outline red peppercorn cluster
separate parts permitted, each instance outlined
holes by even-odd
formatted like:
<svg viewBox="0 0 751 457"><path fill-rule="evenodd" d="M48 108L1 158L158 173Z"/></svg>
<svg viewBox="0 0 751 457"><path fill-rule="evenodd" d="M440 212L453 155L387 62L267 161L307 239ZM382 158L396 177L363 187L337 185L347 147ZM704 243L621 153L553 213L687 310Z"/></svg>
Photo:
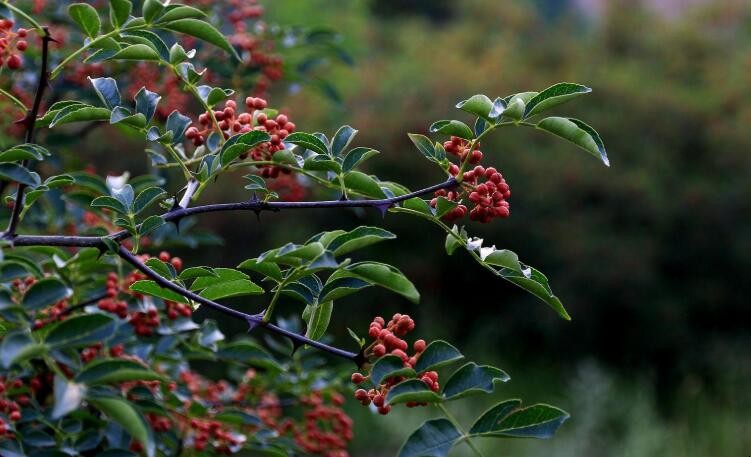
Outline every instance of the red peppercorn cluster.
<svg viewBox="0 0 751 457"><path fill-rule="evenodd" d="M223 426L221 422L214 420L209 420L194 418L189 421L189 432L192 436L192 447L198 451L203 451L211 444L215 453L222 455L230 455L247 439L242 435L238 435Z"/></svg>
<svg viewBox="0 0 751 457"><path fill-rule="evenodd" d="M28 43L25 39L28 33L26 29L21 28L13 30L14 22L8 19L2 19L0 22L0 68L4 65L11 70L17 70L21 68L23 64L21 55L28 47Z"/></svg>
<svg viewBox="0 0 751 457"><path fill-rule="evenodd" d="M416 327L414 321L410 316L396 313L388 323L381 317L375 317L369 328L369 336L375 340L366 352L366 356L382 357L387 354L395 355L401 358L405 367L414 368L420 356L427 347L427 343L420 338L413 343L414 352L412 356L407 355L408 344L403 338ZM355 398L364 406L373 404L380 414L388 414L391 410L391 406L386 404L386 399L388 392L393 386L406 379L402 376L394 376L383 380L382 384L368 390L361 388L355 391ZM436 392L441 388L438 382L438 373L434 371L418 373L418 379L422 380L430 389ZM351 381L358 386L370 378L356 371L351 377ZM425 405L425 403L408 402L405 406L412 407Z"/></svg>
<svg viewBox="0 0 751 457"><path fill-rule="evenodd" d="M304 451L308 453L320 455L324 457L348 457L347 446L354 436L352 428L353 422L340 407L344 404L344 398L337 393L324 394L317 391L300 399L300 403L306 408L304 414L304 423L299 425L287 421L282 427L282 432L291 431L298 446Z"/></svg>
<svg viewBox="0 0 751 457"><path fill-rule="evenodd" d="M475 144L471 153L469 152L471 142L462 138L454 136L451 136L450 140L446 141L443 145L446 152L456 156L463 162L468 154L472 154L469 160L470 164L474 165L479 163L483 157L483 153L478 149L480 146L479 142Z"/></svg>
<svg viewBox="0 0 751 457"><path fill-rule="evenodd" d="M295 175L285 174L280 174L278 178L268 182L267 186L269 190L277 192L280 198L285 201L302 201L305 197L307 193L307 188L299 181Z"/></svg>
<svg viewBox="0 0 751 457"><path fill-rule="evenodd" d="M144 311L130 311L126 300L117 298L122 294L142 299L142 295L128 290L134 282L147 278L142 272L133 271L121 282L117 274L113 272L108 273L106 285L106 297L98 302L98 308L116 315L122 319L126 319L134 327L134 331L137 335L147 337L152 336L160 324L159 313L155 307ZM165 300L165 315L170 320L174 320L181 316L186 318L192 316L192 309L189 305ZM170 263L177 271L182 269L183 263L181 258L172 256L164 250L158 257L161 261ZM140 256L142 261L149 260L149 255Z"/></svg>
<svg viewBox="0 0 751 457"><path fill-rule="evenodd" d="M471 170L464 173L461 188L451 190L441 189L435 192L435 196L430 203L433 208L437 207L438 197L443 197L451 201L458 202L457 206L443 216L444 221L451 222L464 217L468 212L471 220L489 224L494 218L505 218L510 216L509 204L507 200L511 195L510 187L499 171L492 167L485 168L479 164ZM449 167L449 173L454 176L458 175L460 169L455 163ZM468 200L475 205L471 211L462 202L463 195L467 195Z"/></svg>
<svg viewBox="0 0 751 457"><path fill-rule="evenodd" d="M207 112L200 115L198 119L199 126L192 126L186 130L186 138L192 141L195 147L205 143L206 139L215 129L213 123L215 118L226 140L232 135L245 133L255 130L267 132L271 137L270 141L261 144L239 157L243 158L250 157L255 161L270 161L273 157L274 153L284 149L283 139L296 130L296 125L284 114L278 114L273 120L263 111L269 105L265 99L253 97L247 97L245 101L246 111L238 113L236 101L231 100L227 101L223 109L213 111L214 118ZM289 173L287 171L274 166L264 165L260 167L262 176L275 178L279 176L280 172Z"/></svg>
<svg viewBox="0 0 751 457"><path fill-rule="evenodd" d="M67 299L64 299L48 307L37 312L33 327L35 330L43 327L51 323L64 320L69 306ZM21 297L37 282L36 278L30 276L22 279L15 279L12 283L12 291L17 294L16 297Z"/></svg>
<svg viewBox="0 0 751 457"><path fill-rule="evenodd" d="M17 379L10 381L0 376L0 412L6 415L11 422L16 422L22 419L21 407L30 403L30 398L25 392L25 385L22 379ZM4 436L11 438L14 436L13 431L9 429L9 424L0 418L0 439Z"/></svg>

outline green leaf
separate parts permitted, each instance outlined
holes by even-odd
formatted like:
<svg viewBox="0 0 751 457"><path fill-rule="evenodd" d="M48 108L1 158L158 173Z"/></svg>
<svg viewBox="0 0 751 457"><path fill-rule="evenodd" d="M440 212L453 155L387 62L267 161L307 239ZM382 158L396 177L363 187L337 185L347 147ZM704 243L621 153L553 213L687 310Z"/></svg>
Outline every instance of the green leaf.
<svg viewBox="0 0 751 457"><path fill-rule="evenodd" d="M144 44L134 44L129 46L128 46L117 52L108 59L111 60L125 60L148 61L159 61L161 56L153 49L151 47Z"/></svg>
<svg viewBox="0 0 751 457"><path fill-rule="evenodd" d="M88 402L103 413L110 419L119 425L124 429L135 439L147 447L153 447L151 434L145 421L132 403L119 397L87 397Z"/></svg>
<svg viewBox="0 0 751 457"><path fill-rule="evenodd" d="M259 261L256 259L249 259L242 262L237 268L255 271L263 275L271 278L278 282L282 281L283 277L280 267L276 263Z"/></svg>
<svg viewBox="0 0 751 457"><path fill-rule="evenodd" d="M569 83L558 83L542 91L527 102L523 118L528 118L548 109L563 103L577 96L592 92L591 88L579 84Z"/></svg>
<svg viewBox="0 0 751 457"><path fill-rule="evenodd" d="M140 44L148 46L156 52L157 52L162 62L165 62L169 60L170 51L163 39L160 36L153 32L148 30L131 30L122 33L121 38L125 44Z"/></svg>
<svg viewBox="0 0 751 457"><path fill-rule="evenodd" d="M303 169L311 171L329 171L339 175L342 171L342 168L338 161L333 160L327 155L314 155L305 160L303 167Z"/></svg>
<svg viewBox="0 0 751 457"><path fill-rule="evenodd" d="M192 118L181 114L179 111L175 110L168 116L165 126L166 131L172 133L172 138L171 143L176 144L182 141L184 133L192 122Z"/></svg>
<svg viewBox="0 0 751 457"><path fill-rule="evenodd" d="M49 156L51 153L43 147L32 143L26 143L20 145L14 146L4 151L0 152L0 162L13 162L25 160L43 160L45 156Z"/></svg>
<svg viewBox="0 0 751 457"><path fill-rule="evenodd" d="M206 85L202 85L197 87L197 91L202 100L209 106L213 107L214 106L221 101L234 94L234 91L230 89L224 89L217 87L213 87Z"/></svg>
<svg viewBox="0 0 751 457"><path fill-rule="evenodd" d="M41 179L37 173L29 171L27 168L15 163L0 163L0 180L12 181L24 184L33 188L39 186L41 183Z"/></svg>
<svg viewBox="0 0 751 457"><path fill-rule="evenodd" d="M117 84L113 78L94 78L88 77L99 97L105 105L105 106L111 110L120 105L121 101L120 95Z"/></svg>
<svg viewBox="0 0 751 457"><path fill-rule="evenodd" d="M352 170L344 174L344 183L347 188L368 197L379 199L386 198L386 196L379 184L373 177L361 172Z"/></svg>
<svg viewBox="0 0 751 457"><path fill-rule="evenodd" d="M468 237L468 236L463 226L460 230L457 225L454 225L452 229L453 234L447 234L445 242L445 248L448 255L453 255L457 248L464 246L463 240L465 243Z"/></svg>
<svg viewBox="0 0 751 457"><path fill-rule="evenodd" d="M337 131L333 138L331 142L331 152L334 157L339 157L347 148L358 132L359 131L348 125L344 125Z"/></svg>
<svg viewBox="0 0 751 457"><path fill-rule="evenodd" d="M207 267L200 266L198 267L188 267L181 271L178 277L182 280L192 279L205 276L209 276L218 277L218 275L211 270L211 269Z"/></svg>
<svg viewBox="0 0 751 457"><path fill-rule="evenodd" d="M419 373L436 369L462 359L464 357L459 350L447 342L442 340L435 340L429 344L419 357L414 368Z"/></svg>
<svg viewBox="0 0 751 457"><path fill-rule="evenodd" d="M329 153L328 147L321 139L314 135L303 132L295 132L288 135L284 140L285 143L293 144L318 153L319 154L328 155Z"/></svg>
<svg viewBox="0 0 751 457"><path fill-rule="evenodd" d="M268 133L260 131L254 130L249 132L231 137L223 144L220 154L220 162L223 168L225 167L239 156L262 143L270 141L270 137Z"/></svg>
<svg viewBox="0 0 751 457"><path fill-rule="evenodd" d="M331 316L333 309L333 301L327 301L311 307L311 312L306 331L306 336L311 339L318 340L324 336L329 325Z"/></svg>
<svg viewBox="0 0 751 457"><path fill-rule="evenodd" d="M112 336L115 325L114 319L108 315L98 313L93 314L85 314L69 318L55 325L46 336L45 343L57 349L72 347L79 347L89 345L95 342L100 342L105 340Z"/></svg>
<svg viewBox="0 0 751 457"><path fill-rule="evenodd" d="M55 376L54 383L54 396L55 402L51 417L53 420L57 420L78 409L83 399L86 392L86 387L80 384L68 380L60 376Z"/></svg>
<svg viewBox="0 0 751 457"><path fill-rule="evenodd" d="M441 120L433 123L429 128L430 132L454 136L470 140L474 138L474 135L471 129L467 125L460 121L456 120Z"/></svg>
<svg viewBox="0 0 751 457"><path fill-rule="evenodd" d="M380 386L386 379L394 377L414 377L416 373L412 368L404 366L404 363L400 357L393 355L387 355L378 359L371 368L370 379L374 386Z"/></svg>
<svg viewBox="0 0 751 457"><path fill-rule="evenodd" d="M101 26L100 18L96 9L90 5L83 3L73 3L68 8L68 13L73 20L85 34L91 38L95 38L99 33Z"/></svg>
<svg viewBox="0 0 751 457"><path fill-rule="evenodd" d="M479 366L471 361L454 372L444 386L443 393L447 400L451 400L460 398L477 393L491 393L494 389L494 383L497 379L502 382L507 382L510 378L502 369L487 365Z"/></svg>
<svg viewBox="0 0 751 457"><path fill-rule="evenodd" d="M109 120L111 116L111 112L108 108L95 107L87 105L75 105L59 111L49 124L50 128L61 125L78 122L103 121Z"/></svg>
<svg viewBox="0 0 751 457"><path fill-rule="evenodd" d="M133 210L134 214L138 214L151 205L156 201L163 197L166 193L164 190L158 187L149 187L138 194L134 201L133 206Z"/></svg>
<svg viewBox="0 0 751 457"><path fill-rule="evenodd" d="M441 196L437 198L436 207L435 217L440 218L448 213L458 206L458 202L453 201L449 200Z"/></svg>
<svg viewBox="0 0 751 457"><path fill-rule="evenodd" d="M416 379L408 379L398 384L390 389L387 395L386 400L389 405L393 405L410 402L429 403L436 403L442 400L440 396L428 388L428 387L422 380Z"/></svg>
<svg viewBox="0 0 751 457"><path fill-rule="evenodd" d="M282 369L272 356L266 350L252 342L248 341L237 341L220 346L216 354L218 359L232 361L241 363L245 365L256 366L277 371L281 371Z"/></svg>
<svg viewBox="0 0 751 457"><path fill-rule="evenodd" d="M522 266L516 253L505 249L497 250L493 248L487 248L491 250L488 254L485 254L484 248L481 248L480 253L483 262L487 264L510 269L518 272L522 272Z"/></svg>
<svg viewBox="0 0 751 457"><path fill-rule="evenodd" d="M372 157L379 154L379 151L370 148L364 147L358 147L349 151L345 156L343 161L342 166L343 171L349 171L354 169L362 163Z"/></svg>
<svg viewBox="0 0 751 457"><path fill-rule="evenodd" d="M386 230L377 227L361 226L349 232L340 235L333 239L326 247L330 250L337 256L345 254L385 240L395 239L396 235Z"/></svg>
<svg viewBox="0 0 751 457"><path fill-rule="evenodd" d="M161 276L167 278L174 279L176 275L176 271L174 267L170 264L159 259L160 258L152 257L145 261L144 264L153 270Z"/></svg>
<svg viewBox="0 0 751 457"><path fill-rule="evenodd" d="M372 285L368 282L355 278L339 278L334 280L329 279L321 291L319 300L322 302L337 300L346 296L357 292Z"/></svg>
<svg viewBox="0 0 751 457"><path fill-rule="evenodd" d="M609 160L603 143L598 133L591 127L578 119L557 117L549 117L540 121L537 125L538 129L548 132L565 139L573 143L601 160L606 166L610 166Z"/></svg>
<svg viewBox="0 0 751 457"><path fill-rule="evenodd" d="M150 91L143 87L136 93L135 98L136 112L142 114L146 118L147 122L151 122L156 112L157 106L161 98L159 94Z"/></svg>
<svg viewBox="0 0 751 457"><path fill-rule="evenodd" d="M428 137L420 134L414 134L410 133L408 136L422 154L427 158L433 160L435 152L434 150L433 143Z"/></svg>
<svg viewBox="0 0 751 457"><path fill-rule="evenodd" d="M169 289L164 288L160 286L155 282L151 280L142 280L134 282L130 287L130 290L147 295L156 297L175 302L185 302L186 300L183 296Z"/></svg>
<svg viewBox="0 0 751 457"><path fill-rule="evenodd" d="M232 54L237 60L241 60L236 51L223 34L210 24L201 20L193 18L186 18L164 23L160 23L158 27L192 36L214 45Z"/></svg>
<svg viewBox="0 0 751 457"><path fill-rule="evenodd" d="M23 332L14 332L5 335L0 346L0 361L5 369L9 369L12 365L44 353L47 350L45 345L36 343L29 335Z"/></svg>
<svg viewBox="0 0 751 457"><path fill-rule="evenodd" d="M151 215L144 220L140 225L138 232L140 236L146 235L152 232L167 222L165 220L161 215Z"/></svg>
<svg viewBox="0 0 751 457"><path fill-rule="evenodd" d="M451 449L458 441L462 436L459 430L449 421L445 419L434 419L425 422L419 429L412 433L399 451L398 457L446 457Z"/></svg>
<svg viewBox="0 0 751 457"><path fill-rule="evenodd" d="M553 293L544 274L531 267L527 266L523 272L519 272L507 269L496 270L496 274L524 289L536 296L558 313L561 317L567 320L571 320L571 318L560 301Z"/></svg>
<svg viewBox="0 0 751 457"><path fill-rule="evenodd" d="M98 197L91 202L91 207L101 207L110 209L120 214L126 215L129 211L121 201L113 197L107 196L101 196L103 197Z"/></svg>
<svg viewBox="0 0 751 457"><path fill-rule="evenodd" d="M57 303L62 300L70 297L74 292L60 280L53 277L40 279L30 287L24 296L21 305L30 310L39 310Z"/></svg>
<svg viewBox="0 0 751 457"><path fill-rule="evenodd" d="M418 197L413 198L409 199L402 202L402 207L407 209L421 213L429 216L433 216L433 212L430 207L428 203L424 200Z"/></svg>
<svg viewBox="0 0 751 457"><path fill-rule="evenodd" d="M121 359L100 359L86 365L84 369L74 378L76 382L89 385L106 384L118 383L132 381L142 381L165 380L163 376L151 370L147 367L133 360Z"/></svg>
<svg viewBox="0 0 751 457"><path fill-rule="evenodd" d="M146 23L151 23L160 16L163 12L165 8L161 1L155 0L144 0L143 7L143 17Z"/></svg>
<svg viewBox="0 0 751 457"><path fill-rule="evenodd" d="M522 119L525 109L525 103L522 98L515 98L508 103L507 107L503 112L503 117L516 121L518 121Z"/></svg>
<svg viewBox="0 0 751 457"><path fill-rule="evenodd" d="M185 5L169 5L167 8L165 13L159 18L158 22L168 22L180 19L193 18L199 19L207 16L203 11L193 7Z"/></svg>
<svg viewBox="0 0 751 457"><path fill-rule="evenodd" d="M459 102L455 107L464 111L475 115L492 123L500 116L505 106L501 99L497 99L495 103L485 95L481 94L473 96L466 100Z"/></svg>
<svg viewBox="0 0 751 457"><path fill-rule="evenodd" d="M109 12L110 22L114 28L118 28L127 21L132 10L132 3L128 0L109 0Z"/></svg>
<svg viewBox="0 0 751 457"><path fill-rule="evenodd" d="M350 265L343 269L337 271L332 275L332 279L336 279L342 277L354 277L385 288L397 293L405 297L414 303L418 303L420 298L420 294L414 286L399 270L392 266L386 264L373 262L361 262Z"/></svg>
<svg viewBox="0 0 751 457"><path fill-rule="evenodd" d="M238 279L235 280L220 282L207 287L199 294L203 297L210 300L215 300L223 298L238 296L264 294L264 289L247 279Z"/></svg>
<svg viewBox="0 0 751 457"><path fill-rule="evenodd" d="M214 275L201 275L195 280L191 286L190 290L200 290L215 284L222 282L227 282L237 280L247 279L250 277L242 272L229 268L217 268L213 270Z"/></svg>
<svg viewBox="0 0 751 457"><path fill-rule="evenodd" d="M523 408L518 408L521 402L517 400L510 400L496 405L481 416L472 427L468 433L472 436L535 438L545 439L552 437L560 426L571 416L559 408L544 404L539 404Z"/></svg>

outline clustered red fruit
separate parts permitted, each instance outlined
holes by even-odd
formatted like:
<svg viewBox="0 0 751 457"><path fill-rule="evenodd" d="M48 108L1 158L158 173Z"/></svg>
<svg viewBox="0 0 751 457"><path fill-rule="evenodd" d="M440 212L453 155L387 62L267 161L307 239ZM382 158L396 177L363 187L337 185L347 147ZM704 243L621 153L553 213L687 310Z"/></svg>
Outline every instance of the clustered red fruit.
<svg viewBox="0 0 751 457"><path fill-rule="evenodd" d="M450 140L443 143L445 151L456 156L463 162L469 152L471 142L462 138L455 136L451 136ZM481 144L476 143L473 148L469 162L472 165L478 164L483 158L483 153L478 149Z"/></svg>
<svg viewBox="0 0 751 457"><path fill-rule="evenodd" d="M279 429L280 434L292 433L297 444L304 452L329 457L348 457L347 446L354 436L352 428L353 424L352 419L340 408L344 403L344 398L338 393L331 393L324 395L321 391L316 391L300 399L300 404L307 408L304 413L304 423L299 425L289 420L284 420Z"/></svg>
<svg viewBox="0 0 751 457"><path fill-rule="evenodd" d="M263 7L259 5L257 0L230 0L230 12L228 18L235 32L228 37L233 45L240 49L246 66L249 70L259 72L260 76L256 81L252 92L259 96L264 96L273 81L280 80L283 76L283 58L278 54L273 54L274 41L264 36L268 28L265 23L259 20L263 14Z"/></svg>
<svg viewBox="0 0 751 457"><path fill-rule="evenodd" d="M207 420L194 418L190 420L189 425L192 436L192 447L198 451L204 451L210 443L213 447L214 452L224 455L231 455L234 449L245 441L245 437L240 435L236 435L230 430L224 427L222 423L216 420Z"/></svg>
<svg viewBox="0 0 751 457"><path fill-rule="evenodd" d="M159 327L160 323L158 310L154 307L144 311L130 311L127 300L117 298L122 294L132 296L136 298L142 298L141 294L130 291L130 287L134 282L147 278L143 273L134 270L122 282L116 273L112 272L108 274L106 285L106 298L101 299L98 303L98 309L117 315L120 319L127 319L137 335L147 337L153 335L155 329ZM192 315L192 309L189 305L165 300L165 315L170 320L174 320L181 316L187 318ZM178 271L182 269L183 263L179 257L172 257L168 252L162 251L158 257L161 261L169 263ZM142 261L149 260L149 255L140 256Z"/></svg>
<svg viewBox="0 0 751 457"><path fill-rule="evenodd" d="M407 342L403 338L416 327L414 321L410 316L396 313L388 323L381 317L375 317L371 323L368 334L374 341L364 355L379 358L387 354L395 355L401 358L405 367L414 368L420 356L426 349L427 343L421 339L416 340L413 344L414 355L410 356L406 352L408 348ZM388 414L391 410L391 406L386 404L386 398L391 387L406 379L401 376L393 376L383 380L382 384L368 390L361 388L356 391L354 397L364 406L373 404L380 414ZM438 381L438 373L433 371L418 373L418 379L422 380L432 391L437 392L440 388ZM356 371L351 377L351 381L358 386L370 378ZM405 406L410 407L427 405L426 403L408 402Z"/></svg>
<svg viewBox="0 0 751 457"><path fill-rule="evenodd" d="M463 174L463 181L461 185L461 190L451 190L441 189L435 192L435 197L431 201L432 208L437 206L438 197L443 197L451 201L460 202L457 206L442 217L447 221L452 222L465 216L468 211L468 207L461 203L461 197L465 192L469 201L475 205L469 213L471 220L489 224L494 218L507 218L510 214L508 199L511 195L511 190L501 173L492 167L486 168L477 164L475 168ZM448 171L455 176L460 172L458 167L453 163Z"/></svg>
<svg viewBox="0 0 751 457"><path fill-rule="evenodd" d="M26 393L28 390L22 379L8 380L0 376L0 413L4 414L12 422L17 422L22 419L21 406L30 404L30 398ZM13 438L14 435L7 422L0 417L0 438L4 437Z"/></svg>
<svg viewBox="0 0 751 457"><path fill-rule="evenodd" d="M21 55L28 47L28 43L25 39L28 33L26 29L21 28L13 30L14 22L8 19L0 19L0 68L4 65L11 70L17 70L21 68L23 64Z"/></svg>
<svg viewBox="0 0 751 457"><path fill-rule="evenodd" d="M257 146L240 156L243 159L249 156L253 161L271 161L275 152L285 149L283 141L289 134L295 131L296 127L285 114L279 114L272 120L264 110L269 105L265 99L254 97L247 97L245 103L247 110L241 113L237 113L237 103L233 100L226 101L224 109L213 111L213 120L209 112L201 114L198 119L199 126L190 126L185 133L186 138L192 141L195 147L205 143L207 137L215 130L214 118L225 139L233 135L246 133L255 130L266 132L270 135L271 140ZM263 165L259 167L262 176L276 178L280 172L288 173L288 171L275 166Z"/></svg>

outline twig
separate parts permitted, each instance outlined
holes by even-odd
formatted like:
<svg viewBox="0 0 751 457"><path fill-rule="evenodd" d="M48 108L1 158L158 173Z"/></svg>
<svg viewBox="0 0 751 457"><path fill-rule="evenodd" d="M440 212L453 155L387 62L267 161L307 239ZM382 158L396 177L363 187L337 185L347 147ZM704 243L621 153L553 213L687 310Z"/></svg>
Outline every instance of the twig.
<svg viewBox="0 0 751 457"><path fill-rule="evenodd" d="M23 121L26 128L25 143L33 143L34 131L44 92L48 84L48 69L49 43L53 40L47 27L43 27L42 44L42 58L36 91L32 107L27 113ZM27 186L26 184L18 183L17 189L10 220L3 236L11 239L14 235L19 221L21 212L24 202L24 192ZM28 160L24 160L21 166L28 167Z"/></svg>
<svg viewBox="0 0 751 457"><path fill-rule="evenodd" d="M137 257L121 245L117 254L124 260L156 282L160 286L173 291L188 299L196 302L232 317L243 320L249 325L251 330L256 327L261 327L273 333L289 338L295 346L309 345L327 353L350 360L360 365L361 361L359 354L343 350L289 331L263 320L262 314L254 315L241 312L212 301L181 287L174 283L164 278L146 265Z"/></svg>

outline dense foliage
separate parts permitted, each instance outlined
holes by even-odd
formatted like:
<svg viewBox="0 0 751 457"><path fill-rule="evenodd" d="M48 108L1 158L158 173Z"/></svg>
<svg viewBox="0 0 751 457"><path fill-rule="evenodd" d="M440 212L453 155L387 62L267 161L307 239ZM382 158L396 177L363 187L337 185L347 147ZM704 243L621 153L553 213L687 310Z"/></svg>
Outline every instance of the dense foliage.
<svg viewBox="0 0 751 457"><path fill-rule="evenodd" d="M48 16L11 2L3 2L3 107L21 120L5 127L7 136L24 135L26 139L0 151L0 176L10 195L0 275L2 280L1 409L4 454L170 455L253 451L267 455L313 454L342 457L352 436L352 422L341 409L348 386L329 358L344 359L357 365L349 380L359 386L353 397L384 415L395 406L436 407L445 417L429 420L409 436L399 456L445 456L454 445L464 441L478 454L474 438L551 437L569 414L545 403L524 407L519 400L506 400L490 408L465 430L445 405L466 396L493 392L496 382L510 379L500 368L469 362L450 372L445 369L464 357L448 342L404 339L417 325L407 314L362 319L370 328L350 330L352 350L334 345L326 334L338 299L379 286L416 303L421 296L410 280L392 265L351 257L360 249L395 238L391 231L369 226L324 232L262 253L231 268L193 265L160 249L175 239L201 246L212 237L191 231L189 217L223 211L265 212L331 208L360 208L414 216L445 230L448 255L462 249L485 270L530 292L567 320L569 315L541 272L521 262L513 252L486 245L461 224L510 217L511 188L480 142L494 131L509 127L529 127L562 138L609 164L601 138L589 125L575 118L537 115L591 90L579 84L560 83L538 92L522 92L503 97L472 96L456 105L472 119L471 126L459 120L439 120L428 128L440 141L416 133L408 136L436 173L438 183L415 191L359 170L360 166L380 153L369 147L351 147L358 130L346 125L328 135L300 131L290 115L268 106L266 90L286 72L281 57L270 52L276 41L305 48L308 57L288 76L326 89L327 84L305 72L321 52L345 59L331 30L268 27L261 19L263 10L253 2L195 2L198 7L147 0L135 7L129 0L110 0L107 4L59 3ZM55 153L56 141L75 141L101 124L144 143L152 173L101 177L94 169L69 169ZM205 189L235 171L245 172L247 199L239 202L196 205ZM227 341L213 320L194 321L191 316L198 307L207 307L245 324L253 336L265 332L265 345L247 337ZM229 307L218 300L267 294L271 297L253 312ZM283 318L276 311L281 296L301 302L301 315ZM298 201L303 187L316 187L331 199ZM196 367L205 362L222 367L222 378L205 377ZM219 17L229 18L225 34L213 25Z"/></svg>

